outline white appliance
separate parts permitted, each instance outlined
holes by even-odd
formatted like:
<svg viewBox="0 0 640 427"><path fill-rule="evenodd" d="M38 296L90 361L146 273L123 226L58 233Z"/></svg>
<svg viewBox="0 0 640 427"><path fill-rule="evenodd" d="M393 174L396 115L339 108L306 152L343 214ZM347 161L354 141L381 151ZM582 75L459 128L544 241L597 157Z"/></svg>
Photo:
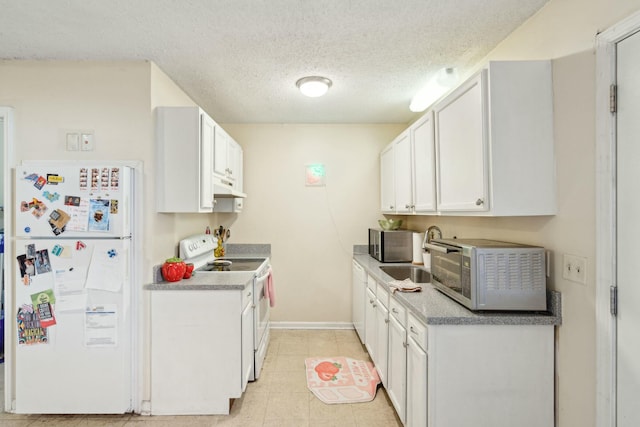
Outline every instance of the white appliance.
<svg viewBox="0 0 640 427"><path fill-rule="evenodd" d="M179 245L179 256L189 263L194 263L194 272L199 275L205 274L228 273L241 273L254 272L253 284L254 326L254 368L249 376L249 380L255 380L259 378L264 361L270 337L270 301L267 294L267 281L271 272L270 259L266 257L257 257L227 256L215 259L213 252L217 245L217 240L213 235L205 234L191 236L181 241Z"/></svg>
<svg viewBox="0 0 640 427"><path fill-rule="evenodd" d="M133 363L132 342L135 338L132 315L132 299L136 292L131 259L134 242L131 231L133 190L133 170L116 161L96 167L91 161L87 167L81 163L30 162L16 168L15 185L15 252L17 265L11 304L13 323L16 327L15 359L15 413L127 413L133 409Z"/></svg>

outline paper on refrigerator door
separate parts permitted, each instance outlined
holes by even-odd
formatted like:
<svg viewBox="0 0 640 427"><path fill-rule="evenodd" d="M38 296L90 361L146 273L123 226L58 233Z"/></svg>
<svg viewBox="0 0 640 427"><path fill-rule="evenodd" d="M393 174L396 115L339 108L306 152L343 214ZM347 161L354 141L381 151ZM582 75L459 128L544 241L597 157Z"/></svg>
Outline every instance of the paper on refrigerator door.
<svg viewBox="0 0 640 427"><path fill-rule="evenodd" d="M97 247L93 250L86 283L86 288L115 292L119 292L123 284L125 273L125 260L123 255L121 255L119 249L114 248L106 249L102 247Z"/></svg>
<svg viewBox="0 0 640 427"><path fill-rule="evenodd" d="M106 304L102 305L95 305L86 307L85 314L85 347L113 347L117 346L117 306L114 304Z"/></svg>

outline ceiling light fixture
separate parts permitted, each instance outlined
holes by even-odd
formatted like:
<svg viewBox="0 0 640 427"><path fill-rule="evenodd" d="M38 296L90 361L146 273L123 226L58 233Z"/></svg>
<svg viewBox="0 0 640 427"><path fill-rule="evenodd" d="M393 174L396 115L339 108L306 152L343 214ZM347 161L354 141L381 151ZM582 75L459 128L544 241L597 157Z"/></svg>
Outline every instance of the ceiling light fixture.
<svg viewBox="0 0 640 427"><path fill-rule="evenodd" d="M421 112L425 110L455 85L458 81L459 77L456 69L451 67L439 70L427 83L423 88L419 90L413 98L410 104L410 110L414 112Z"/></svg>
<svg viewBox="0 0 640 427"><path fill-rule="evenodd" d="M296 83L296 85L301 92L303 94L309 97L318 97L322 96L327 93L328 89L331 87L332 83L328 78L317 76L310 76L299 79Z"/></svg>

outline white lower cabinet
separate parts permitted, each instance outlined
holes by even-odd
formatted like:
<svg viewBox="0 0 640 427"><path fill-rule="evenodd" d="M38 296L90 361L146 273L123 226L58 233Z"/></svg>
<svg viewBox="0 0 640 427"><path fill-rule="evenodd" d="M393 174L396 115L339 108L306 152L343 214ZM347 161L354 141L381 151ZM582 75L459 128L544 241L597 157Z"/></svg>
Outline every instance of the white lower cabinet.
<svg viewBox="0 0 640 427"><path fill-rule="evenodd" d="M365 294L365 346L373 361L375 361L376 357L376 349L375 345L376 339L376 296L368 287Z"/></svg>
<svg viewBox="0 0 640 427"><path fill-rule="evenodd" d="M241 319L242 337L242 391L245 391L248 381L254 379L254 359L255 355L254 350L254 318L255 308L252 297L253 287L249 285L249 289L244 291L245 297L243 303L245 306Z"/></svg>
<svg viewBox="0 0 640 427"><path fill-rule="evenodd" d="M367 288L368 303L375 320L375 335L367 349L374 349L370 353L389 397L404 427L552 427L554 423L554 325L426 325L406 309L394 296L390 296L382 285L378 285L376 295Z"/></svg>
<svg viewBox="0 0 640 427"><path fill-rule="evenodd" d="M183 290L151 291L151 415L188 415L229 414L230 399L240 398L251 373L253 351L253 314L252 303L247 303L247 294L253 290L252 282L242 290Z"/></svg>
<svg viewBox="0 0 640 427"><path fill-rule="evenodd" d="M352 320L354 327L361 342L364 344L365 336L365 294L367 275L362 266L352 259Z"/></svg>
<svg viewBox="0 0 640 427"><path fill-rule="evenodd" d="M428 382L426 340L426 327L420 323L410 314L408 315L407 346L407 375L406 417L405 424L406 427L427 427L427 384Z"/></svg>
<svg viewBox="0 0 640 427"><path fill-rule="evenodd" d="M406 345L405 312L393 298L390 302L388 359L387 386L387 393L401 421L405 424L406 406Z"/></svg>
<svg viewBox="0 0 640 427"><path fill-rule="evenodd" d="M376 358L374 361L375 366L382 383L386 388L387 382L388 360L389 313L387 308L388 304L388 292L380 285L378 284L376 294L376 335L375 350Z"/></svg>

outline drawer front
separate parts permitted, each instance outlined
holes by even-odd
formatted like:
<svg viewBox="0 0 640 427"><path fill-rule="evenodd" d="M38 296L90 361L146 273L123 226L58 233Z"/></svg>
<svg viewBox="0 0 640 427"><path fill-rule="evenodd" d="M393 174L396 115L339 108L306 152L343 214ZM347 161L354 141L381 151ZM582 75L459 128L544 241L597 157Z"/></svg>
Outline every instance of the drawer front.
<svg viewBox="0 0 640 427"><path fill-rule="evenodd" d="M390 307L389 306L389 293L382 284L377 284L377 286L376 294L378 301L386 308Z"/></svg>
<svg viewBox="0 0 640 427"><path fill-rule="evenodd" d="M367 278L367 286L374 294L376 291L377 283L375 279L370 275L368 275Z"/></svg>
<svg viewBox="0 0 640 427"><path fill-rule="evenodd" d="M389 311L392 316L404 327L407 325L406 320L406 309L398 301L393 298L390 298L389 307Z"/></svg>
<svg viewBox="0 0 640 427"><path fill-rule="evenodd" d="M421 346L423 350L427 351L427 327L414 316L413 314L409 313L407 317L407 335L411 337Z"/></svg>
<svg viewBox="0 0 640 427"><path fill-rule="evenodd" d="M252 282L247 286L246 286L242 292L242 308L244 309L247 305L248 304L253 302L253 295L254 289L253 282Z"/></svg>

